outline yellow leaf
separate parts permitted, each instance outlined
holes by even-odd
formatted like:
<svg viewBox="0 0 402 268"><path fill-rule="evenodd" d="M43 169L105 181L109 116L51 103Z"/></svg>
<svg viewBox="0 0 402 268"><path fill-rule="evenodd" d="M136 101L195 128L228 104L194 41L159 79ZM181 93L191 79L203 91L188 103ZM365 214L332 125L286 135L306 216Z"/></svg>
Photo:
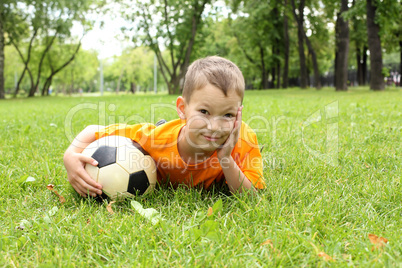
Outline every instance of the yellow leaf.
<svg viewBox="0 0 402 268"><path fill-rule="evenodd" d="M330 256L328 255L324 252L319 252L318 255L319 257L323 257L326 261L334 261L334 259Z"/></svg>
<svg viewBox="0 0 402 268"><path fill-rule="evenodd" d="M378 237L378 236L374 234L370 234L368 235L370 242L374 245L371 250L372 251L374 251L376 249L380 249L382 250L384 246L388 243L388 239L387 239L383 237Z"/></svg>
<svg viewBox="0 0 402 268"><path fill-rule="evenodd" d="M212 215L213 214L213 210L211 206L210 208L209 206L207 214L208 217Z"/></svg>
<svg viewBox="0 0 402 268"><path fill-rule="evenodd" d="M273 247L273 243L271 239L269 239L267 240L262 243L261 242L261 246L265 245L269 245L272 249Z"/></svg>
<svg viewBox="0 0 402 268"><path fill-rule="evenodd" d="M112 208L112 204L116 202L117 201L111 201L107 206L108 213L109 212L112 216L114 213L114 212Z"/></svg>

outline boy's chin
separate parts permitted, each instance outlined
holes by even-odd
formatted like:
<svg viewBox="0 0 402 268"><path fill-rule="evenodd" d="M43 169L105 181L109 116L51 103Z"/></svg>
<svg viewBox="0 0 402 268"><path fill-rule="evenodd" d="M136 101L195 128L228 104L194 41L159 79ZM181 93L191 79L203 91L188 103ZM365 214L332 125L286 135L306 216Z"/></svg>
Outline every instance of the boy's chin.
<svg viewBox="0 0 402 268"><path fill-rule="evenodd" d="M204 152L211 153L215 151L220 148L222 147L219 145L215 145L205 144L207 145L202 146L201 145L199 149Z"/></svg>

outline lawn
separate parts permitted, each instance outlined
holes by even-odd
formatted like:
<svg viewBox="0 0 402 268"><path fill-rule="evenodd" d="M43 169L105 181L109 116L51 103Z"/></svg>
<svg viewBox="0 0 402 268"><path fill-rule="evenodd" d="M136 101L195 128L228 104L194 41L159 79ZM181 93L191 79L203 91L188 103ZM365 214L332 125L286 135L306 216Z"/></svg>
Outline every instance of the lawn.
<svg viewBox="0 0 402 268"><path fill-rule="evenodd" d="M263 145L264 173L268 187L254 195L226 195L218 190L204 191L182 187L176 190L162 186L150 195L133 200L145 208L155 208L162 219L156 224L133 207L132 200L112 204L108 211L108 203L82 198L76 194L66 179L62 158L71 138L88 124L133 123L144 121L155 122L162 118L169 120L177 118L174 107L176 96L158 95L127 95L96 97L51 97L0 101L0 223L2 227L0 234L0 266L51 266L68 267L115 266L170 267L174 266L219 267L315 266L402 266L402 188L401 184L402 90L390 89L383 92L372 92L365 88L358 88L338 93L329 88L321 91L296 89L261 91L246 91L242 118L257 132L259 143ZM53 184L56 191L66 200L63 204L55 193L46 188L47 184ZM389 243L376 243L370 234L387 239Z"/></svg>

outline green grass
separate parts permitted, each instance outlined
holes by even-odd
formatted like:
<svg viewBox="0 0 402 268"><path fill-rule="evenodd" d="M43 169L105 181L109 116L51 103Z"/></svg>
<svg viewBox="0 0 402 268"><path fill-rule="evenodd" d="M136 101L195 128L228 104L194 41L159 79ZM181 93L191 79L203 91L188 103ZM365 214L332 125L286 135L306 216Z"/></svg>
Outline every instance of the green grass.
<svg viewBox="0 0 402 268"><path fill-rule="evenodd" d="M220 267L317 266L402 266L402 246L401 139L402 125L401 90L393 89L376 93L363 87L344 93L326 89L320 91L304 90L247 91L244 104L243 119L256 129L260 144L264 144L264 173L268 188L253 196L245 195L227 196L217 191L202 191L183 187L176 190L161 187L149 196L135 199L146 208L155 208L164 220L154 225L132 208L130 201L112 204L115 214L107 212L107 204L79 197L67 182L62 157L72 135L76 134L88 124L147 121L155 122L161 118L171 120L177 117L173 108L177 96L129 95L67 98L59 97L7 100L0 102L0 222L0 266L58 266L62 267L117 266L169 267L176 266ZM369 232L390 240L383 250L373 250L368 237ZM67 200L64 204L45 186L50 183ZM321 114L321 120L306 126L309 116ZM317 255L323 251L335 260L330 262ZM208 208L214 205L216 213L207 218ZM78 110L82 103L96 105L88 109ZM162 108L154 108L156 103L170 104ZM34 182L26 182L27 176L35 178ZM327 140L327 135L337 141ZM218 208L221 199L223 208Z"/></svg>

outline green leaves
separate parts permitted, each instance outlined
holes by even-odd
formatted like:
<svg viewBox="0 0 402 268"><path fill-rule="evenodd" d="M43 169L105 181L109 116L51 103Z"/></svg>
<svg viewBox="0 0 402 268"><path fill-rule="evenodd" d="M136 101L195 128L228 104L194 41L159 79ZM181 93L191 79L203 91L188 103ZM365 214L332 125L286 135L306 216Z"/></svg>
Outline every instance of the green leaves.
<svg viewBox="0 0 402 268"><path fill-rule="evenodd" d="M220 224L217 219L221 212L223 207L222 203L222 199L219 199L213 206L208 209L206 215L202 215L197 217L197 213L194 219L195 224L192 228L188 230L189 235L191 236L194 241L204 238L215 241L219 241L220 237Z"/></svg>
<svg viewBox="0 0 402 268"><path fill-rule="evenodd" d="M131 205L136 212L149 221L154 225L155 225L161 221L162 221L162 218L158 211L153 208L150 208L144 209L142 205L138 202L134 200L132 202L131 200Z"/></svg>

